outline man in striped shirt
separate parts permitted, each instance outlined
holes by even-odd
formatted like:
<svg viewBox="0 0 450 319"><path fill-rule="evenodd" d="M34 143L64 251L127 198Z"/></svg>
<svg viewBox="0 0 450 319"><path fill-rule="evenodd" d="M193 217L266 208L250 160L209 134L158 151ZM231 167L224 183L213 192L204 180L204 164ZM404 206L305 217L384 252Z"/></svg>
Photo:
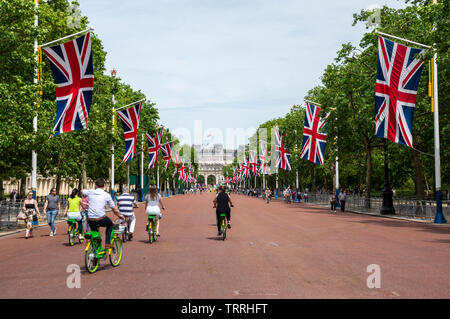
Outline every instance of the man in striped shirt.
<svg viewBox="0 0 450 319"><path fill-rule="evenodd" d="M129 194L129 190L128 186L123 186L123 193L117 197L117 205L120 213L128 219L128 228L130 233L129 236L129 240L132 239L135 227L136 221L135 215L133 209L138 207L136 201L135 197L133 195Z"/></svg>

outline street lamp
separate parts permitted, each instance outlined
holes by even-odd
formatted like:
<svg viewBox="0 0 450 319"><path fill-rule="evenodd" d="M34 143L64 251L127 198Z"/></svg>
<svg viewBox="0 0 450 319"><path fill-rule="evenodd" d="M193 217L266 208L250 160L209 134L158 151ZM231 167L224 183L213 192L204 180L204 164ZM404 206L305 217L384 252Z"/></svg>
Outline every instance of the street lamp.
<svg viewBox="0 0 450 319"><path fill-rule="evenodd" d="M380 213L383 214L395 214L395 210L393 206L393 192L390 187L389 182L389 177L388 162L387 158L388 154L387 147L387 139L385 139L384 152L384 167L385 177L384 181L383 198L383 202L381 210L380 208Z"/></svg>
<svg viewBox="0 0 450 319"><path fill-rule="evenodd" d="M117 72L114 67L111 72L111 76L113 80L113 84L112 89L113 87L112 94L113 105L112 110L112 129L113 141L111 147L112 154L111 155L111 179L110 177L111 185L111 195L113 199L114 197L114 188L115 184L114 175L114 137L115 117L115 105L116 103L114 94L115 92L115 82L114 80L116 76Z"/></svg>

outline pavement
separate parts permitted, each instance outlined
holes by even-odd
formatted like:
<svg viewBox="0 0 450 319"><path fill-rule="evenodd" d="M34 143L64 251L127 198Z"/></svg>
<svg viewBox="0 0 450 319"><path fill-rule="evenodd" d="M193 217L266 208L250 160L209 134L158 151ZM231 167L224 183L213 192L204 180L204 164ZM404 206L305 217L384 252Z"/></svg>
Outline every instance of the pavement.
<svg viewBox="0 0 450 319"><path fill-rule="evenodd" d="M225 241L216 236L215 214L212 204L214 193L177 196L163 199L166 208L161 224L161 237L153 244L148 244L148 236L144 229L146 220L144 207L141 203L136 211L137 224L133 241L124 243L124 254L120 267L112 267L107 260L102 260L98 272L90 274L84 269L84 244L69 246L67 242L66 225L57 224L57 236L50 237L48 226L35 229L33 238L25 239L21 232L0 238L0 287L0 298L117 299L179 299L342 299L367 299L450 298L449 250L450 228L437 225L344 212L330 213L329 209L308 204L290 205L280 201L272 201L269 205L260 199L234 194L231 222L232 226ZM80 288L68 287L74 267L79 269ZM380 287L370 288L371 279L376 274L380 281Z"/></svg>

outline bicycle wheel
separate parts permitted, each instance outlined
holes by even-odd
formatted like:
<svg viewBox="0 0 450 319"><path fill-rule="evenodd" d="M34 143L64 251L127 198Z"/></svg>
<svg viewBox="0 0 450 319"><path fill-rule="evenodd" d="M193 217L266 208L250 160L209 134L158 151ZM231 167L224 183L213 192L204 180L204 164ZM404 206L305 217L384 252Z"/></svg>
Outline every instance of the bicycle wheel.
<svg viewBox="0 0 450 319"><path fill-rule="evenodd" d="M109 255L109 259L112 266L115 267L119 266L122 256L122 242L120 238L119 237L115 237L111 239L111 243L114 247L110 249Z"/></svg>
<svg viewBox="0 0 450 319"><path fill-rule="evenodd" d="M72 246L75 244L75 226L71 224L70 226L69 224L68 231L68 235L69 245Z"/></svg>
<svg viewBox="0 0 450 319"><path fill-rule="evenodd" d="M122 242L125 243L127 239L127 235L128 231L126 227L122 234Z"/></svg>
<svg viewBox="0 0 450 319"><path fill-rule="evenodd" d="M149 240L150 245L153 241L153 223L151 222L149 222L148 228Z"/></svg>
<svg viewBox="0 0 450 319"><path fill-rule="evenodd" d="M224 241L226 238L226 233L227 227L226 218L222 218L221 224L222 238Z"/></svg>
<svg viewBox="0 0 450 319"><path fill-rule="evenodd" d="M89 273L93 273L98 270L99 264L99 259L96 258L96 250L94 246L90 240L87 245L87 249L85 251L85 266Z"/></svg>

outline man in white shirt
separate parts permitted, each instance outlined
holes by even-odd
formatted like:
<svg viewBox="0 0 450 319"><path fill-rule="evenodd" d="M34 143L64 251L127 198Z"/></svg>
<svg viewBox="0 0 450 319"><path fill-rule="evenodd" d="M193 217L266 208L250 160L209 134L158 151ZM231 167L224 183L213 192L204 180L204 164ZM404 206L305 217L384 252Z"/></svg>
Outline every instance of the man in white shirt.
<svg viewBox="0 0 450 319"><path fill-rule="evenodd" d="M124 219L124 215L120 214L114 202L111 197L108 193L104 191L105 182L103 178L100 178L95 181L96 190L82 190L82 194L87 195L89 200L88 217L88 223L92 231L98 231L98 227L106 227L105 248L113 248L110 243L111 235L113 227L113 224L110 218L106 216L105 208L107 203L117 217Z"/></svg>

